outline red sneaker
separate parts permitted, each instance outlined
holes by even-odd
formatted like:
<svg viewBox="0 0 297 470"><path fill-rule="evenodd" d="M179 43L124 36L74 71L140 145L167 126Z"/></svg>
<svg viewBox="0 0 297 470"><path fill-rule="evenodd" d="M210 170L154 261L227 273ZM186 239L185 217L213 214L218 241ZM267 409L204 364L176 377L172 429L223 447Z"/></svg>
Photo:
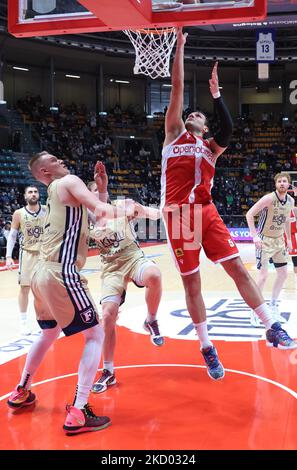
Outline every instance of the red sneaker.
<svg viewBox="0 0 297 470"><path fill-rule="evenodd" d="M96 416L93 412L89 404L86 404L83 409L79 409L73 406L69 405L65 406L68 413L65 422L63 426L64 431L69 435L83 432L96 431L103 429L107 427L112 423L109 417L103 416Z"/></svg>

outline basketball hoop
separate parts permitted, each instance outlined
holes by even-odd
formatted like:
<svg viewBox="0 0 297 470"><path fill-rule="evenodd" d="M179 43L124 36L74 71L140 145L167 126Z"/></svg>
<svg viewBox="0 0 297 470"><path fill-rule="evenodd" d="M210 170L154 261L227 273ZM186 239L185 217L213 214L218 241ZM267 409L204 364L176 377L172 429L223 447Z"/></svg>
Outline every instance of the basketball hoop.
<svg viewBox="0 0 297 470"><path fill-rule="evenodd" d="M153 79L160 77L170 77L170 58L172 50L176 40L176 30L173 26L169 28L160 28L132 30L124 30L123 32L128 36L134 47L136 56L134 70L134 74L143 74L152 78Z"/></svg>

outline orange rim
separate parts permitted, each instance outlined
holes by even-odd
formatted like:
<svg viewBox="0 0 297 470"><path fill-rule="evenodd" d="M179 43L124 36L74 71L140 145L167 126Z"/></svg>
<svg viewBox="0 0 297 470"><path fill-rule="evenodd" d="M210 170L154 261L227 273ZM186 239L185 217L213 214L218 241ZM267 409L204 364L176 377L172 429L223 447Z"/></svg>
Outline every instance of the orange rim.
<svg viewBox="0 0 297 470"><path fill-rule="evenodd" d="M148 29L142 28L144 29L131 30L134 32L136 32L142 34L150 34L157 35L161 36L162 34L174 32L175 31L175 27L169 27L171 28L167 28L157 29L158 28L152 29Z"/></svg>

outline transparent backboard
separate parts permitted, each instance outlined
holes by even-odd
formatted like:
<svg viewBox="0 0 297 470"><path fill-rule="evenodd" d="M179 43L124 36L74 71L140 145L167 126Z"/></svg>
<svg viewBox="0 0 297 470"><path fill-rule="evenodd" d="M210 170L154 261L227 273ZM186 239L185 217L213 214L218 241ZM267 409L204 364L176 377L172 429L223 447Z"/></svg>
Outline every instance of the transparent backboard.
<svg viewBox="0 0 297 470"><path fill-rule="evenodd" d="M47 0L8 0L9 31L18 36L26 36L59 34L94 31L105 31L149 27L223 23L229 21L238 21L242 19L255 20L266 17L266 0L179 0L175 1L161 0Z"/></svg>
<svg viewBox="0 0 297 470"><path fill-rule="evenodd" d="M54 21L58 19L79 19L95 17L90 11L76 0L19 0L19 21L23 23L46 21ZM220 9L245 7L254 7L255 0L201 0L198 4L195 0L173 1L152 0L152 12L156 13L160 13L175 11L195 11L211 9ZM116 0L115 5L116 8Z"/></svg>

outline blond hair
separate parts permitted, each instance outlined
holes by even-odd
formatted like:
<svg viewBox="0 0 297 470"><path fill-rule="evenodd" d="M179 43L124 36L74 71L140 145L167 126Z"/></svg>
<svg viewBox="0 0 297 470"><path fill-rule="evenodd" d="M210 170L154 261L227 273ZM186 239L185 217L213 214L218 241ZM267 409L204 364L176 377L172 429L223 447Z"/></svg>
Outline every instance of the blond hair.
<svg viewBox="0 0 297 470"><path fill-rule="evenodd" d="M289 173L283 172L279 172L281 173L277 173L274 177L275 184L278 181L276 180L283 177L287 178L288 182L291 183L291 175L290 177Z"/></svg>
<svg viewBox="0 0 297 470"><path fill-rule="evenodd" d="M43 151L38 153L37 153L33 155L29 162L28 166L31 171L35 165L37 161L38 162L42 156L47 155L48 153L47 151Z"/></svg>

